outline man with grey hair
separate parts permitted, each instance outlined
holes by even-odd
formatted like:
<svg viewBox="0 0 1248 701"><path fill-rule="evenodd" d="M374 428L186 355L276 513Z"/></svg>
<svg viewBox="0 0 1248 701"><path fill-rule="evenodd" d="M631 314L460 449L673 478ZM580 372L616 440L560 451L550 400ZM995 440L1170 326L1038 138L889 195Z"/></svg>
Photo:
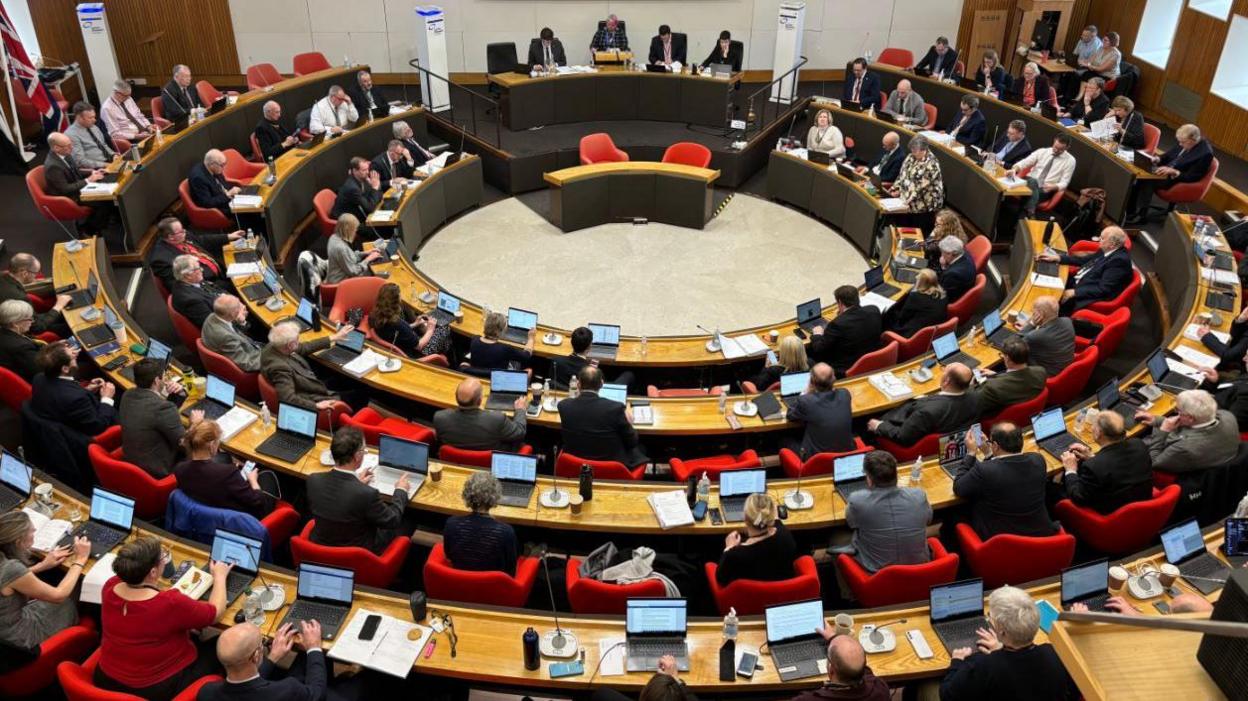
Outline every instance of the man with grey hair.
<svg viewBox="0 0 1248 701"><path fill-rule="evenodd" d="M281 122L282 110L281 106L277 101L269 100L263 105L263 115L253 133L254 137L262 155L265 160L276 159L299 143L299 138Z"/></svg>
<svg viewBox="0 0 1248 701"><path fill-rule="evenodd" d="M1082 255L1043 253L1037 256L1037 260L1078 266L1079 270L1067 280L1067 287L1062 293L1060 300L1060 312L1064 317L1095 302L1116 299L1131 282L1135 274L1130 253L1126 248L1127 236L1124 230L1116 226L1109 226L1101 231L1097 253Z"/></svg>
<svg viewBox="0 0 1248 701"><path fill-rule="evenodd" d="M1109 98L1104 94L1105 80L1100 77L1093 77L1084 83L1081 93L1059 116L1077 121L1082 121L1084 125L1090 127L1092 123L1103 120L1109 112L1110 106Z"/></svg>
<svg viewBox="0 0 1248 701"><path fill-rule="evenodd" d="M330 444L330 451L334 464L333 470L312 475L307 480L307 498L310 515L315 524L310 535L313 542L329 547L363 547L378 555L398 536L411 489L408 474L404 470L395 483L393 493L388 499L374 487L375 468L361 469L366 452L363 433L356 427L344 426L335 431Z"/></svg>
<svg viewBox="0 0 1248 701"><path fill-rule="evenodd" d="M12 254L7 272L0 275L0 300L28 301L28 295L26 287L35 283L41 271L41 262L32 254L21 252ZM37 335L46 331L53 331L63 338L70 336L70 331L61 314L71 301L71 296L64 294L57 294L52 309L35 315L29 333Z"/></svg>
<svg viewBox="0 0 1248 701"><path fill-rule="evenodd" d="M313 105L310 118L309 131L315 135L325 134L327 138L340 135L353 126L359 119L359 113L354 104L341 86L334 85L329 88L327 96L319 100Z"/></svg>
<svg viewBox="0 0 1248 701"><path fill-rule="evenodd" d="M960 299L963 294L974 286L977 272L973 260L965 254L964 244L959 238L950 235L942 238L938 244L940 255L934 268L938 272L940 285L945 290L947 299L952 303Z"/></svg>
<svg viewBox="0 0 1248 701"><path fill-rule="evenodd" d="M212 351L228 358L244 372L256 372L260 371L262 346L244 332L247 322L248 310L238 297L230 294L221 294L213 302L212 313L204 320L201 331L201 339L205 347Z"/></svg>
<svg viewBox="0 0 1248 701"><path fill-rule="evenodd" d="M105 175L101 169L93 169L78 161L73 151L73 142L71 138L59 132L54 132L47 137L49 151L44 162L44 190L47 195L68 197L81 205L81 191L89 184L100 181ZM92 213L81 224L81 233L88 236L99 235L110 220L113 209L111 205L100 203L93 203L88 205Z"/></svg>
<svg viewBox="0 0 1248 701"><path fill-rule="evenodd" d="M1076 337L1073 322L1069 316L1059 316L1059 303L1057 298L1052 296L1043 296L1035 300L1029 317L1018 331L1027 342L1033 362L1045 368L1048 377L1055 376L1072 363L1075 355Z"/></svg>
<svg viewBox="0 0 1248 701"><path fill-rule="evenodd" d="M371 161L370 170L378 174L378 189L383 193L389 189L393 183L397 186L410 180L424 178L424 174L416 170L414 159L411 153L400 139L392 139L388 144L386 150Z"/></svg>
<svg viewBox="0 0 1248 701"><path fill-rule="evenodd" d="M1164 176L1164 180L1141 179L1137 184L1132 209L1134 213L1125 223L1140 224L1147 220L1148 209L1155 191L1166 191L1175 184L1200 182L1207 176L1213 166L1214 154L1209 142L1202 137L1199 127L1194 124L1184 124L1175 131L1177 144L1165 152L1158 160L1154 173Z"/></svg>
<svg viewBox="0 0 1248 701"><path fill-rule="evenodd" d="M400 120L393 123L392 130L394 137L400 141L409 152L417 166L422 165L429 160L434 158L434 154L419 143L415 136L413 128L405 121Z"/></svg>
<svg viewBox="0 0 1248 701"><path fill-rule="evenodd" d="M1234 415L1228 411L1218 409L1215 399L1206 390L1194 389L1181 392L1176 397L1176 415L1161 418L1140 410L1136 415L1136 421L1153 426L1153 434L1146 439L1154 470L1172 473L1189 473L1223 465L1236 456L1240 440L1238 423Z"/></svg>
<svg viewBox="0 0 1248 701"><path fill-rule="evenodd" d="M928 120L923 97L913 90L911 82L903 78L898 83L896 88L888 98L884 111L902 118L907 122L922 128L926 125Z"/></svg>
<svg viewBox="0 0 1248 701"><path fill-rule="evenodd" d="M866 653L859 641L852 635L836 634L834 628L825 624L818 631L826 641L827 679L822 687L806 691L794 697L793 701L822 701L830 699L852 699L856 701L887 701L892 697L887 684L875 675L867 664Z"/></svg>
<svg viewBox="0 0 1248 701"><path fill-rule="evenodd" d="M514 418L509 418L504 412L482 409L483 388L480 381L472 376L460 381L455 393L457 407L438 410L434 416L434 426L439 440L442 444L465 450L516 451L522 446L526 433L526 397L519 397L514 404Z"/></svg>
<svg viewBox="0 0 1248 701"><path fill-rule="evenodd" d="M1027 591L1011 586L1004 586L992 592L988 599L990 629L977 631L978 640L975 650L967 646L951 651L952 662L940 685L941 701L957 701L989 698L1062 700L1079 698L1079 691L1052 646L1047 643L1036 645L1034 639L1039 628L1039 610Z"/></svg>
<svg viewBox="0 0 1248 701"><path fill-rule="evenodd" d="M624 27L615 14L610 14L596 31L591 41L590 47L591 51L608 51L612 50L629 51L628 41Z"/></svg>
<svg viewBox="0 0 1248 701"><path fill-rule="evenodd" d="M201 163L194 164L188 177L188 187L191 199L199 207L218 210L229 220L235 219L230 206L232 198L240 192L241 188L227 180L223 174L227 160L225 155L221 150L213 148L206 152Z"/></svg>
<svg viewBox="0 0 1248 701"><path fill-rule="evenodd" d="M188 66L179 64L174 67L171 80L162 88L161 97L163 111L165 119L175 122L190 114L192 110L204 106L196 89L192 87L192 75Z"/></svg>
<svg viewBox="0 0 1248 701"><path fill-rule="evenodd" d="M176 280L171 291L171 303L174 310L183 316L197 328L202 328L206 319L211 315L216 298L222 294L222 290L204 279L203 265L198 257L192 254L183 254L176 257L173 262L173 273Z"/></svg>
<svg viewBox="0 0 1248 701"><path fill-rule="evenodd" d="M385 116L389 109L389 105L384 96L374 83L371 74L365 70L361 70L356 75L356 84L347 91L359 115L368 115L372 118L380 118Z"/></svg>
<svg viewBox="0 0 1248 701"><path fill-rule="evenodd" d="M462 499L470 514L448 518L443 531L443 546L446 557L456 569L475 571L500 571L513 576L516 568L518 550L517 539L513 528L492 518L488 512L497 505L503 495L500 481L490 471L475 471L465 483L462 492Z"/></svg>
<svg viewBox="0 0 1248 701"><path fill-rule="evenodd" d="M0 303L0 366L10 370L30 383L40 370L36 361L40 345L28 336L34 317L33 307L27 301L8 299Z"/></svg>
<svg viewBox="0 0 1248 701"><path fill-rule="evenodd" d="M1152 464L1147 446L1138 438L1127 438L1124 418L1115 411L1101 411L1091 426L1091 435L1098 448L1095 454L1083 443L1075 443L1061 455L1063 470L1055 479L1054 499L1069 498L1080 507L1092 509L1102 514L1109 514L1130 503L1152 499Z"/></svg>
<svg viewBox="0 0 1248 701"><path fill-rule="evenodd" d="M81 101L74 104L72 111L74 120L64 133L73 141L73 149L80 167L94 169L104 169L118 156L110 139L103 134L97 123L97 114L95 109L89 102Z"/></svg>
<svg viewBox="0 0 1248 701"><path fill-rule="evenodd" d="M110 135L114 138L124 139L131 142L137 141L152 135L155 131L155 127L143 114L132 97L132 87L129 82L119 79L113 83L112 95L101 106L101 116Z"/></svg>
<svg viewBox="0 0 1248 701"><path fill-rule="evenodd" d="M333 334L304 343L299 342L300 327L295 320L280 321L271 328L268 338L269 342L262 351L260 360L262 376L275 388L280 402L315 412L332 411L339 401L353 402L335 393L313 371L305 356L330 347L344 339L355 328L348 324L341 325ZM360 405L367 404L366 399Z"/></svg>

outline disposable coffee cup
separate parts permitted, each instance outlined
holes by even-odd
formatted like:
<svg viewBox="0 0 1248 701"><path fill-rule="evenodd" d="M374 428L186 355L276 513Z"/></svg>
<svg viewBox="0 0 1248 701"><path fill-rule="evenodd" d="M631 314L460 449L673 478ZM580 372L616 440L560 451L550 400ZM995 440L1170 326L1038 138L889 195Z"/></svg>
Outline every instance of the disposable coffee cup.
<svg viewBox="0 0 1248 701"><path fill-rule="evenodd" d="M834 621L834 629L836 634L841 635L848 635L852 633L853 629L854 620L852 616L846 613L836 614Z"/></svg>
<svg viewBox="0 0 1248 701"><path fill-rule="evenodd" d="M772 329L769 333L770 342L773 344L777 342L779 338L779 331L776 329Z"/></svg>
<svg viewBox="0 0 1248 701"><path fill-rule="evenodd" d="M573 493L569 495L569 505L571 514L578 517L582 511L584 500L580 494Z"/></svg>
<svg viewBox="0 0 1248 701"><path fill-rule="evenodd" d="M431 482L435 483L440 482L442 475L442 467L439 465L430 465L428 469L428 476Z"/></svg>
<svg viewBox="0 0 1248 701"><path fill-rule="evenodd" d="M543 384L535 382L530 385L530 391L535 402L540 402L543 394Z"/></svg>
<svg viewBox="0 0 1248 701"><path fill-rule="evenodd" d="M1158 579L1162 587L1167 589L1171 587L1180 575L1180 571L1178 567L1169 563L1160 564Z"/></svg>
<svg viewBox="0 0 1248 701"><path fill-rule="evenodd" d="M1129 572L1124 568L1119 566L1115 566L1108 569L1108 587L1110 591L1116 592L1122 589L1129 578Z"/></svg>

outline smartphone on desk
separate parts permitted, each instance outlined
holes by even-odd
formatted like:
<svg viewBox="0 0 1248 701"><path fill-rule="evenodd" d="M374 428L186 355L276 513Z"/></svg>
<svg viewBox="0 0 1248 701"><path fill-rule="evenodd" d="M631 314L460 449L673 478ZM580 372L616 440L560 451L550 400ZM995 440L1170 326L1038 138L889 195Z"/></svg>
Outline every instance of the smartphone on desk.
<svg viewBox="0 0 1248 701"><path fill-rule="evenodd" d="M531 400L527 406L525 411L527 416L531 418L539 416L541 412L541 402Z"/></svg>

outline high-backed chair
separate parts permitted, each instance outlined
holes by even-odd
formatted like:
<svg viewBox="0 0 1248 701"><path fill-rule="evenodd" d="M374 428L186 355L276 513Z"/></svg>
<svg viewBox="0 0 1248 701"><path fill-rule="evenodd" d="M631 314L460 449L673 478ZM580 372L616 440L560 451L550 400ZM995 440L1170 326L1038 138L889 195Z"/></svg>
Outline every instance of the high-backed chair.
<svg viewBox="0 0 1248 701"><path fill-rule="evenodd" d="M580 141L579 151L581 165L588 165L603 162L625 162L630 160L628 154L616 147L608 133L595 133L583 137Z"/></svg>
<svg viewBox="0 0 1248 701"><path fill-rule="evenodd" d="M898 353L897 362L905 362L926 352L930 349L932 340L935 334L937 326L928 326L917 330L910 338L905 338L892 331L885 331L881 336L881 343L887 343L894 342L898 344Z"/></svg>
<svg viewBox="0 0 1248 701"><path fill-rule="evenodd" d="M517 48L515 42L495 42L486 44L487 74L491 75L516 71L518 67L518 61ZM501 88L491 81L488 85L489 94L496 97L501 96ZM526 72L529 68L523 68Z"/></svg>
<svg viewBox="0 0 1248 701"><path fill-rule="evenodd" d="M207 80L196 81L195 88L202 104L206 107L210 107L218 99L226 94L217 89Z"/></svg>
<svg viewBox="0 0 1248 701"><path fill-rule="evenodd" d="M1139 269L1134 269L1132 279L1119 295L1115 299L1094 302L1083 308L1100 314L1110 314L1117 309L1124 307L1130 307L1142 286L1143 276Z"/></svg>
<svg viewBox="0 0 1248 701"><path fill-rule="evenodd" d="M424 566L423 574L426 591L429 597L435 599L509 607L523 607L535 583L540 563L540 558L522 556L518 558L514 577L502 571L470 571L456 569L447 558L442 544L438 543L433 548Z"/></svg>
<svg viewBox="0 0 1248 701"><path fill-rule="evenodd" d="M931 130L936 128L939 114L936 106L929 103L925 103L924 106L927 117L926 129Z"/></svg>
<svg viewBox="0 0 1248 701"><path fill-rule="evenodd" d="M1031 417L1041 412L1046 406L1048 399L1048 390L1046 385L1039 394L1029 400L1011 405L1004 408L994 416L984 418L981 422L985 434L990 434L992 427L998 423L1007 422L1020 426L1027 426Z"/></svg>
<svg viewBox="0 0 1248 701"><path fill-rule="evenodd" d="M227 180L236 184L240 187L250 185L255 176L265 170L267 166L263 163L249 161L242 153L235 149L231 148L222 150L226 160L223 175Z"/></svg>
<svg viewBox="0 0 1248 701"><path fill-rule="evenodd" d="M790 579L775 581L763 581L739 579L721 587L716 579L717 563L709 562L705 564L705 570L711 593L721 614L726 615L732 607L740 615L760 615L769 606L820 597L820 583L814 559L808 555L797 557L793 564L794 576Z"/></svg>
<svg viewBox="0 0 1248 701"><path fill-rule="evenodd" d="M1055 191L1047 197L1043 197L1038 203L1036 209L1037 212L1050 212L1055 209L1062 199L1066 191L1064 188ZM1026 177L1030 172L1032 168L1025 168L1018 172L1020 177Z"/></svg>
<svg viewBox="0 0 1248 701"><path fill-rule="evenodd" d="M126 693L108 691L95 686L93 679L100 655L98 648L82 665L69 661L61 662L55 670L63 693L69 701L143 701L142 697ZM209 675L200 678L173 697L173 701L195 701L201 688L205 685L223 679L218 675Z"/></svg>
<svg viewBox="0 0 1248 701"><path fill-rule="evenodd" d="M411 539L406 536L396 536L380 555L362 547L347 547L325 546L312 542L311 536L316 520L310 519L300 534L290 537L291 558L296 566L305 561L354 570L356 584L375 587L386 587L396 578L404 562L411 545Z"/></svg>
<svg viewBox="0 0 1248 701"><path fill-rule="evenodd" d="M154 121L161 121L168 122L164 114L163 105L163 98L159 96L151 97L150 107Z"/></svg>
<svg viewBox="0 0 1248 701"><path fill-rule="evenodd" d="M249 91L259 90L269 88L282 81L283 77L274 65L270 63L261 63L248 67L245 71Z"/></svg>
<svg viewBox="0 0 1248 701"><path fill-rule="evenodd" d="M673 481L686 482L690 476L699 476L705 472L709 479L715 479L723 472L742 469L757 468L762 464L756 452L751 448L735 456L730 454L688 459L673 457L669 460Z"/></svg>
<svg viewBox="0 0 1248 701"><path fill-rule="evenodd" d="M1142 125L1145 138L1145 143L1142 150L1147 153L1151 154L1155 153L1159 143L1161 135L1161 131L1159 127L1146 122Z"/></svg>
<svg viewBox="0 0 1248 701"><path fill-rule="evenodd" d="M968 241L965 246L965 252L970 256L974 263L977 273L983 273L992 252L992 243L987 237L981 234L975 236Z"/></svg>
<svg viewBox="0 0 1248 701"><path fill-rule="evenodd" d="M790 478L809 477L817 475L832 474L834 461L838 458L854 454L869 452L875 448L864 443L861 438L854 436L855 448L849 451L838 453L828 452L818 453L803 461L795 451L787 448L780 448L779 457L781 467L786 476Z"/></svg>
<svg viewBox="0 0 1248 701"><path fill-rule="evenodd" d="M892 341L887 343L881 348L861 356L846 372L845 377L851 377L868 374L897 364L898 360L899 342Z"/></svg>
<svg viewBox="0 0 1248 701"><path fill-rule="evenodd" d="M760 390L751 380L741 380L741 387L744 394L756 394L760 392ZM774 391L779 389L781 384L777 381L761 390L762 391Z"/></svg>
<svg viewBox="0 0 1248 701"><path fill-rule="evenodd" d="M1039 579L1056 575L1073 561L1076 544L1074 536L1060 530L1056 535L1044 537L1029 537L1010 534L999 534L983 541L969 524L961 523L956 526L962 554L970 570L983 579L985 588L993 589L1007 584L1019 585Z"/></svg>
<svg viewBox="0 0 1248 701"><path fill-rule="evenodd" d="M188 348L196 348L197 344L201 337L201 329L194 324L186 317L175 309L173 305L172 296L166 299L167 310L174 329L183 345Z"/></svg>
<svg viewBox="0 0 1248 701"><path fill-rule="evenodd" d="M188 181L184 179L180 182L178 189L179 198L183 205L188 220L192 228L214 230L218 231L233 230L235 226L235 222L217 209L200 207L193 200L190 193Z"/></svg>
<svg viewBox="0 0 1248 701"><path fill-rule="evenodd" d="M0 399L16 414L20 413L22 404L31 398L32 392L32 386L23 378L7 368L0 367Z"/></svg>
<svg viewBox="0 0 1248 701"><path fill-rule="evenodd" d="M928 563L905 565L890 565L870 574L852 555L840 554L837 559L837 566L859 606L866 608L875 608L916 601L927 600L931 586L949 583L956 579L960 559L957 553L948 553L938 538L927 538L928 547L931 558Z"/></svg>
<svg viewBox="0 0 1248 701"><path fill-rule="evenodd" d="M952 317L957 319L957 326L966 323L973 315L978 308L986 285L986 275L977 273L974 285L964 293L959 299L952 302L948 305L948 314Z"/></svg>
<svg viewBox="0 0 1248 701"><path fill-rule="evenodd" d="M57 681L56 669L61 662L76 663L84 659L98 646L99 636L95 621L89 618L81 618L78 624L66 628L52 635L31 651L21 650L7 646L0 647L0 651L10 663L6 671L0 674L0 697L11 699L32 696L48 688Z"/></svg>
<svg viewBox="0 0 1248 701"><path fill-rule="evenodd" d="M359 277L346 279L339 283L333 304L327 316L331 321L342 323L346 321L348 311L356 308L363 310L363 316L359 326L362 331L368 331L368 317L375 303L380 290L389 280L378 277Z"/></svg>
<svg viewBox="0 0 1248 701"><path fill-rule="evenodd" d="M1131 308L1124 306L1117 309L1108 315L1085 309L1077 310L1071 314L1071 318L1085 321L1098 325L1102 328L1093 339L1088 339L1076 336L1076 348L1080 350L1094 344L1099 350L1100 357L1111 358L1125 336L1131 320Z"/></svg>
<svg viewBox="0 0 1248 701"><path fill-rule="evenodd" d="M1176 183L1165 189L1156 191L1157 197L1167 203L1166 212L1173 211L1176 206L1182 204L1189 204L1201 201L1208 192L1219 169L1219 160L1215 157L1207 174L1199 181L1192 183Z"/></svg>
<svg viewBox="0 0 1248 701"><path fill-rule="evenodd" d="M171 474L158 480L140 467L125 460L122 448L122 427L114 425L95 437L92 443L88 445L87 453L99 483L106 489L135 499L135 514L139 519L154 520L164 515L169 495L177 486L175 477Z"/></svg>
<svg viewBox="0 0 1248 701"><path fill-rule="evenodd" d="M46 181L44 165L38 165L27 172L25 178L27 187L36 208L47 220L58 222L76 222L87 218L91 213L90 208L77 203L71 198L64 196L54 196L46 193Z"/></svg>
<svg viewBox="0 0 1248 701"><path fill-rule="evenodd" d="M1064 406L1078 399L1096 367L1100 352L1096 346L1091 346L1081 351L1076 353L1074 361L1055 376L1048 378L1046 385L1049 406Z"/></svg>
<svg viewBox="0 0 1248 701"><path fill-rule="evenodd" d="M490 469L494 451L464 449L444 444L439 447L437 459L446 462L485 469ZM516 452L522 455L531 455L535 453L532 445L524 444Z"/></svg>
<svg viewBox="0 0 1248 701"><path fill-rule="evenodd" d="M578 558L569 557L566 564L565 575L568 599L573 612L579 614L604 614L621 615L625 613L627 599L633 598L660 598L666 595L665 585L659 579L649 579L629 584L618 584L611 582L604 582L581 576L579 570L582 560Z"/></svg>
<svg viewBox="0 0 1248 701"><path fill-rule="evenodd" d="M365 407L353 415L345 414L341 416L342 425L354 427L360 429L369 445L377 445L382 434L429 444L435 440L435 433L431 428L396 417L383 416L371 407Z"/></svg>
<svg viewBox="0 0 1248 701"><path fill-rule="evenodd" d="M919 457L939 454L939 439L941 434L933 433L920 438L914 445L907 446L896 443L882 436L877 436L874 440L878 448L890 453L901 463L914 460Z"/></svg>
<svg viewBox="0 0 1248 701"><path fill-rule="evenodd" d="M258 384L258 372L245 372L229 358L213 351L205 346L202 338L196 340L196 349L206 372L217 376L233 384L238 395L252 401L260 399Z"/></svg>
<svg viewBox="0 0 1248 701"><path fill-rule="evenodd" d="M292 67L293 71L296 76L301 76L320 71L330 69L332 66L325 56L320 52L315 51L296 54L292 59Z"/></svg>
<svg viewBox="0 0 1248 701"><path fill-rule="evenodd" d="M877 58L877 62L882 64L894 66L900 68L908 68L915 65L915 61L913 52L907 49L889 47L882 50Z"/></svg>
<svg viewBox="0 0 1248 701"><path fill-rule="evenodd" d="M712 157L710 149L703 145L695 142L679 142L668 146L660 160L664 163L672 163L686 165L701 168L708 168Z"/></svg>
<svg viewBox="0 0 1248 701"><path fill-rule="evenodd" d="M334 210L334 203L338 198L338 193L328 189L320 190L312 197L312 210L316 212L316 222L320 226L322 236L333 236L334 228L338 223L338 218L329 214Z"/></svg>
<svg viewBox="0 0 1248 701"><path fill-rule="evenodd" d="M297 530L302 518L292 505L279 499L271 511L259 520L251 514L236 510L209 506L197 501L181 490L176 488L170 495L164 517L164 527L174 534L208 545L212 543L216 530L224 528L261 541L261 561L274 562L273 550L284 545Z"/></svg>
<svg viewBox="0 0 1248 701"><path fill-rule="evenodd" d="M1166 524L1178 503L1182 490L1178 484L1172 484L1162 489L1153 489L1153 497L1147 500L1130 503L1108 514L1103 514L1091 509L1078 506L1068 498L1057 503L1054 512L1064 527L1084 545L1098 552L1111 556L1118 556L1136 552L1154 543L1162 527Z"/></svg>
<svg viewBox="0 0 1248 701"><path fill-rule="evenodd" d="M645 471L646 463L631 468L617 461L606 461L583 459L565 451L560 453L556 461L555 472L556 476L567 478L579 478L581 465L588 465L592 468L595 479L642 480Z"/></svg>

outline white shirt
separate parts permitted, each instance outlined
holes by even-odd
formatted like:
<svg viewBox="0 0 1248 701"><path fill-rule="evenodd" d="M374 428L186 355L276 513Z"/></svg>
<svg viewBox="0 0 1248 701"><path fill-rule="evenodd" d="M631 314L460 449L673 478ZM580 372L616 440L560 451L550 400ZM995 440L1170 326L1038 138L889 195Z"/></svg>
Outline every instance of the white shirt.
<svg viewBox="0 0 1248 701"><path fill-rule="evenodd" d="M317 101L312 109L309 127L310 133L319 134L327 132L331 127L337 126L347 129L351 128L359 118L358 112L352 101L348 99L339 104L336 110L332 105L328 96Z"/></svg>
<svg viewBox="0 0 1248 701"><path fill-rule="evenodd" d="M1067 151L1054 159L1052 148L1042 148L1035 151L1014 165L1019 173L1031 167L1029 175L1038 179L1041 172L1048 168L1044 181L1040 185L1053 185L1060 189L1066 189L1073 175L1076 165L1076 159Z"/></svg>

